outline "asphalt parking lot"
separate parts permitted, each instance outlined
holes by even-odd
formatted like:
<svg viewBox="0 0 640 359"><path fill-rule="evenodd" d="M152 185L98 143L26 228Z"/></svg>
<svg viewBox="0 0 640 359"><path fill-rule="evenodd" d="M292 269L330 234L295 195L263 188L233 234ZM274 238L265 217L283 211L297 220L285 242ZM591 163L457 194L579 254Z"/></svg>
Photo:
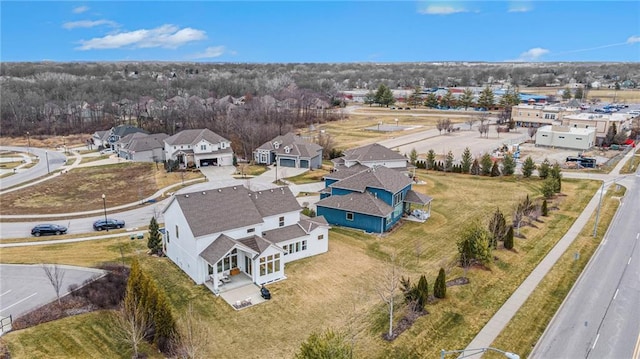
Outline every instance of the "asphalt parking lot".
<svg viewBox="0 0 640 359"><path fill-rule="evenodd" d="M0 317L7 317L11 315L14 319L44 305L56 300L56 294L53 287L41 265L22 265L0 264ZM60 268L64 270L64 274L60 291L61 297L69 293L67 288L72 284L81 285L84 281L93 277L98 277L103 275L104 271L97 269L60 265Z"/></svg>

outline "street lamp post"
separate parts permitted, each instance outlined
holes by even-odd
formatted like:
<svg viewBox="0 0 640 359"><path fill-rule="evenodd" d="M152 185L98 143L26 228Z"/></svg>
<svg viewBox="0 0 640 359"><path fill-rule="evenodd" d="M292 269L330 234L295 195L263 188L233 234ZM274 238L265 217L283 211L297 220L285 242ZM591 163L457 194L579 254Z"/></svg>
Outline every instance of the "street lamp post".
<svg viewBox="0 0 640 359"><path fill-rule="evenodd" d="M475 355L484 353L488 351L493 351L501 353L508 359L520 359L519 355L511 352L507 352L502 350L491 347L486 348L470 349L461 350L445 351L443 348L441 351L441 359L445 359L445 355L450 354L460 354L458 359L470 357Z"/></svg>
<svg viewBox="0 0 640 359"><path fill-rule="evenodd" d="M395 120L396 126L398 126L398 123L399 121L396 117Z"/></svg>
<svg viewBox="0 0 640 359"><path fill-rule="evenodd" d="M106 198L105 194L102 194L103 206L104 211L104 215L106 231L108 232L109 228L106 222L107 222L107 218L106 203Z"/></svg>
<svg viewBox="0 0 640 359"><path fill-rule="evenodd" d="M27 134L28 144L28 149L27 151L30 155L30 134L28 130L26 133Z"/></svg>
<svg viewBox="0 0 640 359"><path fill-rule="evenodd" d="M48 157L48 151L45 151L46 162L47 166L47 170L48 174L50 173L50 169Z"/></svg>

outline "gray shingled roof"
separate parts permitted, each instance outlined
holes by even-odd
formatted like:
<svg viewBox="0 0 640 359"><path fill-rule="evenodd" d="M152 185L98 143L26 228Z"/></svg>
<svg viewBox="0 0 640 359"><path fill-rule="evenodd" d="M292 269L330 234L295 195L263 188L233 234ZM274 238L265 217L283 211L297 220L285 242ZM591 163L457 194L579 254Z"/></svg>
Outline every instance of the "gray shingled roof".
<svg viewBox="0 0 640 359"><path fill-rule="evenodd" d="M380 217L386 217L393 212L393 208L367 191L366 193L353 193L345 195L333 195L327 198L323 199L316 203L316 207L324 207L365 214Z"/></svg>
<svg viewBox="0 0 640 359"><path fill-rule="evenodd" d="M287 186L252 192L251 199L260 214L264 217L271 216L288 212L301 210L302 208L288 187Z"/></svg>
<svg viewBox="0 0 640 359"><path fill-rule="evenodd" d="M376 166L373 168L369 168L344 179L338 181L330 185L330 187L343 189L360 192L364 192L368 188L377 188L386 190L392 193L396 193L412 183L411 179L407 176L395 170L382 166Z"/></svg>
<svg viewBox="0 0 640 359"><path fill-rule="evenodd" d="M124 137L129 134L139 132L145 133L149 133L145 130L141 129L131 125L120 125L118 126L113 128L109 131L114 135L119 136L120 138Z"/></svg>
<svg viewBox="0 0 640 359"><path fill-rule="evenodd" d="M170 145L190 144L193 145L200 141L200 140L204 139L210 143L218 143L224 141L229 141L224 138L210 130L205 128L206 129L196 129L184 130L166 139L165 142Z"/></svg>
<svg viewBox="0 0 640 359"><path fill-rule="evenodd" d="M329 224L325 218L324 217L324 216L309 217L301 214L299 223L298 224L308 233L320 226L329 226Z"/></svg>
<svg viewBox="0 0 640 359"><path fill-rule="evenodd" d="M339 165L334 168L334 171L324 176L326 178L339 180L344 179L353 175L359 172L364 171L370 169L370 167L360 164L356 164L350 167L347 167L343 165Z"/></svg>
<svg viewBox="0 0 640 359"><path fill-rule="evenodd" d="M223 234L217 238L206 248L200 253L200 257L206 260L208 263L215 264L221 259L225 257L234 247L237 247L244 251L251 253L255 255L261 253L261 252L248 245L234 239Z"/></svg>
<svg viewBox="0 0 640 359"><path fill-rule="evenodd" d="M253 192L241 185L176 195L174 198L178 203L195 238L205 235L232 229L255 225L263 223L263 218L289 212L302 210L300 205L288 187L282 187Z"/></svg>
<svg viewBox="0 0 640 359"><path fill-rule="evenodd" d="M185 194L174 195L195 238L205 235L220 232L227 230L263 223L262 216L251 199L250 196L251 192L242 186L233 186L223 188Z"/></svg>
<svg viewBox="0 0 640 359"><path fill-rule="evenodd" d="M278 228L266 231L262 233L263 237L271 241L272 242L277 243L292 239L301 237L307 235L307 231L306 233L301 226L297 224Z"/></svg>
<svg viewBox="0 0 640 359"><path fill-rule="evenodd" d="M409 190L406 194L404 201L405 202L419 204L426 204L432 201L433 198L427 195L417 192L413 190Z"/></svg>
<svg viewBox="0 0 640 359"><path fill-rule="evenodd" d="M406 157L388 148L377 143L372 144L344 151L344 159L349 161L366 162L392 160L407 160Z"/></svg>
<svg viewBox="0 0 640 359"><path fill-rule="evenodd" d="M259 254L263 253L267 248L274 244L267 240L257 235L252 236L243 238L237 241L241 243L254 251ZM277 249L278 247L273 246Z"/></svg>
<svg viewBox="0 0 640 359"><path fill-rule="evenodd" d="M123 148L129 151L134 151L139 152L151 150L164 147L164 139L170 136L166 134L162 133L146 135L144 134L136 133L128 135L118 142L124 143Z"/></svg>
<svg viewBox="0 0 640 359"><path fill-rule="evenodd" d="M290 132L284 135L279 136L270 141L263 144L258 149L273 151L279 155L292 156L297 156L303 158L310 158L315 157L322 148L322 147L314 143L308 142L302 138ZM286 153L284 148L288 146L290 148L290 152ZM277 150L274 145L275 141L279 143Z"/></svg>
<svg viewBox="0 0 640 359"><path fill-rule="evenodd" d="M216 239L200 253L200 257L206 260L208 263L215 264L233 249L233 247L237 244L235 240L225 235L221 235Z"/></svg>

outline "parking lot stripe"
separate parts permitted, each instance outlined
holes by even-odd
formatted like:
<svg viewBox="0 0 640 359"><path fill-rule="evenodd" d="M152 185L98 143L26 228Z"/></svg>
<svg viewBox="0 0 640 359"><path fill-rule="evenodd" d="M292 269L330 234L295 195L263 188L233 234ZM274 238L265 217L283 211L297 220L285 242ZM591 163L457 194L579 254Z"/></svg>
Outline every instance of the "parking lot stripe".
<svg viewBox="0 0 640 359"><path fill-rule="evenodd" d="M19 302L14 303L11 305L7 307L3 308L0 309L0 312L7 310L16 305L21 303L22 302L27 300L36 295L37 295L37 292L29 296L18 301Z"/></svg>
<svg viewBox="0 0 640 359"><path fill-rule="evenodd" d="M1 296L2 296L11 292L12 291L10 288L9 290L1 294L0 295Z"/></svg>

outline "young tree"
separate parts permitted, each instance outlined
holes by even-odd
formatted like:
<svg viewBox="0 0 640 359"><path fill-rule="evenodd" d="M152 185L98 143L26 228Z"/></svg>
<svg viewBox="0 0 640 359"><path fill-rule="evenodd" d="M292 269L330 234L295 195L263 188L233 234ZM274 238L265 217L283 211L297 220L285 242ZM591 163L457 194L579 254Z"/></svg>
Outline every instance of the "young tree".
<svg viewBox="0 0 640 359"><path fill-rule="evenodd" d="M407 100L407 104L410 106L416 107L421 104L422 101L421 94L422 91L420 87L416 87L413 92L409 97Z"/></svg>
<svg viewBox="0 0 640 359"><path fill-rule="evenodd" d="M557 187L556 183L557 181L555 178L549 177L544 180L543 181L540 189L543 196L546 199L553 197L553 196L555 192L555 188Z"/></svg>
<svg viewBox="0 0 640 359"><path fill-rule="evenodd" d="M478 159L474 159L472 165L470 169L470 174L475 175L480 175L481 173L480 165Z"/></svg>
<svg viewBox="0 0 640 359"><path fill-rule="evenodd" d="M439 134L441 134L443 130L448 131L450 131L451 125L451 120L449 119L439 119L437 122L436 127L439 131Z"/></svg>
<svg viewBox="0 0 640 359"><path fill-rule="evenodd" d="M412 148L411 152L410 150L409 159L411 164L415 166L416 165L416 161L418 157L418 153L416 149L414 148Z"/></svg>
<svg viewBox="0 0 640 359"><path fill-rule="evenodd" d="M56 294L58 304L60 304L60 292L62 287L63 281L65 274L65 270L56 264L57 265L47 265L43 264L42 267L46 275Z"/></svg>
<svg viewBox="0 0 640 359"><path fill-rule="evenodd" d="M468 88L466 88L460 97L458 101L459 105L463 107L464 107L465 111L470 107L473 105L474 95L472 90ZM470 127L472 124L471 122Z"/></svg>
<svg viewBox="0 0 640 359"><path fill-rule="evenodd" d="M153 318L155 326L155 332L154 341L161 352L166 353L170 352L176 343L175 341L177 337L176 324L175 320L171 312L171 309L167 300L163 292L158 292L156 307L154 313Z"/></svg>
<svg viewBox="0 0 640 359"><path fill-rule="evenodd" d="M207 358L206 345L212 340L211 335L211 327L201 319L201 316L194 309L190 302L187 311L180 318L178 322L179 336L179 353L178 357L183 357L191 359L203 358Z"/></svg>
<svg viewBox="0 0 640 359"><path fill-rule="evenodd" d="M393 328L394 302L396 292L398 288L401 275L400 272L395 253L391 255L389 263L386 269L381 272L382 277L379 286L377 290L380 297L388 306L389 320L389 329L387 335L387 339L389 340L393 339Z"/></svg>
<svg viewBox="0 0 640 359"><path fill-rule="evenodd" d="M440 268L439 273L434 285L434 297L441 299L445 298L446 296L446 281L445 272L444 268Z"/></svg>
<svg viewBox="0 0 640 359"><path fill-rule="evenodd" d="M491 157L488 153L485 153L481 158L480 162L481 172L482 175L487 176L491 174L491 170L494 163Z"/></svg>
<svg viewBox="0 0 640 359"><path fill-rule="evenodd" d="M497 161L495 161L492 166L490 176L493 177L497 177L501 175L500 169Z"/></svg>
<svg viewBox="0 0 640 359"><path fill-rule="evenodd" d="M161 235L159 231L159 226L155 218L156 217L152 217L150 221L149 228L149 236L147 246L151 251L152 254L157 254L159 255L162 251L162 246Z"/></svg>
<svg viewBox="0 0 640 359"><path fill-rule="evenodd" d="M504 240L504 248L508 250L509 250L513 249L514 243L514 237L513 226L509 226L506 234Z"/></svg>
<svg viewBox="0 0 640 359"><path fill-rule="evenodd" d="M445 158L444 169L445 172L449 172L452 170L454 159L455 159L452 151L450 150L447 154Z"/></svg>
<svg viewBox="0 0 640 359"><path fill-rule="evenodd" d="M489 86L486 86L482 91L479 96L478 101L478 106L483 109L488 110L494 105L494 96L493 92Z"/></svg>
<svg viewBox="0 0 640 359"><path fill-rule="evenodd" d="M538 172L539 176L541 179L545 179L549 176L550 168L551 167L550 164L549 160L545 158L544 160L538 168Z"/></svg>
<svg viewBox="0 0 640 359"><path fill-rule="evenodd" d="M453 102L453 95L451 91L452 90L447 90L447 94L443 95L440 101L440 105L445 108L448 109L452 106Z"/></svg>
<svg viewBox="0 0 640 359"><path fill-rule="evenodd" d="M528 178L533 174L533 172L536 168L536 166L533 160L529 155L525 160L522 167L522 171L523 177Z"/></svg>
<svg viewBox="0 0 640 359"><path fill-rule="evenodd" d="M565 88L563 91L562 95L562 99L566 101L567 100L571 99L572 95L570 90L569 88Z"/></svg>
<svg viewBox="0 0 640 359"><path fill-rule="evenodd" d="M476 219L464 227L457 242L459 261L463 267L467 268L475 261L482 263L488 263L491 259L491 248L489 245L489 233Z"/></svg>
<svg viewBox="0 0 640 359"><path fill-rule="evenodd" d="M346 339L344 334L330 330L327 330L321 333L314 332L308 337L306 341L302 343L299 350L295 355L295 359L349 359L353 358L353 349Z"/></svg>
<svg viewBox="0 0 640 359"><path fill-rule="evenodd" d="M435 161L436 155L434 150L432 149L430 149L427 154L426 163L426 169L431 170L435 169Z"/></svg>
<svg viewBox="0 0 640 359"><path fill-rule="evenodd" d="M373 91L369 91L365 96L364 101L364 103L369 105L370 106L376 102L376 95Z"/></svg>
<svg viewBox="0 0 640 359"><path fill-rule="evenodd" d="M527 131L528 131L528 134L531 140L536 136L537 131L537 127L529 127Z"/></svg>
<svg viewBox="0 0 640 359"><path fill-rule="evenodd" d="M584 94L584 90L580 87L579 87L575 89L574 98L577 99L583 99Z"/></svg>
<svg viewBox="0 0 640 359"><path fill-rule="evenodd" d="M466 147L463 152L461 160L462 173L469 173L473 161L472 156L469 147Z"/></svg>
<svg viewBox="0 0 640 359"><path fill-rule="evenodd" d="M424 104L427 107L432 108L436 108L438 105L438 100L435 94L436 93L431 92L427 94Z"/></svg>
<svg viewBox="0 0 640 359"><path fill-rule="evenodd" d="M554 193L560 193L561 191L561 185L562 177L561 168L560 166L556 161L551 168L549 173L551 178L555 179L554 186Z"/></svg>
<svg viewBox="0 0 640 359"><path fill-rule="evenodd" d="M469 126L469 130L473 130L472 129L473 124L477 121L476 120L473 116L472 116L468 117L468 118L466 122L470 127Z"/></svg>
<svg viewBox="0 0 640 359"><path fill-rule="evenodd" d="M114 318L116 330L114 333L115 338L124 343L133 351L132 358L138 358L139 348L145 338L148 328L147 317L140 305L136 302L130 302L126 306L116 313Z"/></svg>
<svg viewBox="0 0 640 359"><path fill-rule="evenodd" d="M490 235L490 242L491 246L495 249L497 248L497 243L503 240L507 229L506 220L503 214L498 207L491 218L489 222L488 228Z"/></svg>
<svg viewBox="0 0 640 359"><path fill-rule="evenodd" d="M421 276L416 287L417 299L416 306L417 304L417 310L423 310L426 305L428 301L428 283L425 275L421 275Z"/></svg>
<svg viewBox="0 0 640 359"><path fill-rule="evenodd" d="M542 203L542 205L541 212L542 216L548 216L548 203L546 198L545 198Z"/></svg>
<svg viewBox="0 0 640 359"><path fill-rule="evenodd" d="M512 154L507 152L504 156L502 163L502 169L501 171L503 175L508 176L512 175L515 173L516 163L514 158Z"/></svg>

